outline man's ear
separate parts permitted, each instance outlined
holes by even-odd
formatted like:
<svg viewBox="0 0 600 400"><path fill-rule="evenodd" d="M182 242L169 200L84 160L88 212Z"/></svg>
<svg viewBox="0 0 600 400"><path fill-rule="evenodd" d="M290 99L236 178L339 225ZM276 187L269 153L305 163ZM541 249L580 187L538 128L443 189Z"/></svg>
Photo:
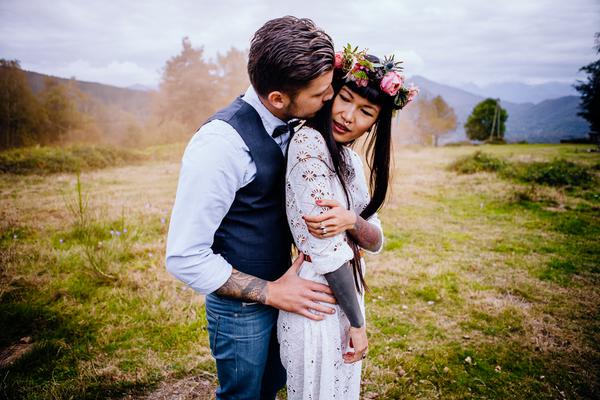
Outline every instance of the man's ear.
<svg viewBox="0 0 600 400"><path fill-rule="evenodd" d="M290 103L290 99L289 96L282 92L278 91L273 91L268 94L267 99L271 106L278 110L282 110L287 108Z"/></svg>

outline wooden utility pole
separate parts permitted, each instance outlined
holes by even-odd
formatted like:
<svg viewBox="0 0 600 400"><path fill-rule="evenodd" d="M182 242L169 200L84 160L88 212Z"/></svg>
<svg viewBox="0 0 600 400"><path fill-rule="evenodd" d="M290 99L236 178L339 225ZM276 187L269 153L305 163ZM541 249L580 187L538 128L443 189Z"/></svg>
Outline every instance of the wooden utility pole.
<svg viewBox="0 0 600 400"><path fill-rule="evenodd" d="M496 100L496 105L490 133L490 137L489 140L493 142L494 136L494 132L496 129L497 134L497 138L500 139L500 117L499 106L500 100L498 97Z"/></svg>

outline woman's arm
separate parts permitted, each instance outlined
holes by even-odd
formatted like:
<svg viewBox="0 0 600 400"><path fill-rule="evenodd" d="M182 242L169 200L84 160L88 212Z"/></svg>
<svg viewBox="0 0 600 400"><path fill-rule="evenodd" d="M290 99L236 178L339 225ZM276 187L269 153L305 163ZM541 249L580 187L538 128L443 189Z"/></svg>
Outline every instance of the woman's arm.
<svg viewBox="0 0 600 400"><path fill-rule="evenodd" d="M296 243L301 251L309 255L313 270L325 278L338 303L349 319L351 325L350 334L355 352L343 355L344 361L348 363L359 361L365 353L368 345L366 334L365 319L360 308L351 262L354 254L343 233L325 238L317 237L310 234L302 219L306 215L318 215L326 211L320 206L315 204L315 200L340 196L341 189L328 163L327 150L325 143L318 132L309 130L301 130L295 134L289 148L286 176L286 206L288 221Z"/></svg>
<svg viewBox="0 0 600 400"><path fill-rule="evenodd" d="M368 347L368 341L366 333L365 319L360 309L357 297L351 262L346 262L341 267L334 271L323 274L336 298L340 307L346 315L350 323L350 335L354 352L348 352L342 356L345 363L353 363L365 358Z"/></svg>
<svg viewBox="0 0 600 400"><path fill-rule="evenodd" d="M381 249L383 238L382 232L379 226L373 224L359 216L354 211L345 209L337 200L319 200L316 205L330 208L330 210L320 215L312 215L303 216L309 231L313 236L320 238L326 238L334 236L345 231L350 235L354 242L364 249L372 252L376 252ZM323 231L322 227L326 228Z"/></svg>
<svg viewBox="0 0 600 400"><path fill-rule="evenodd" d="M362 248L372 252L376 252L381 249L383 242L383 236L380 228L357 215L353 211L349 211L356 215L356 221L353 227L347 230L347 232L356 243Z"/></svg>
<svg viewBox="0 0 600 400"><path fill-rule="evenodd" d="M346 314L352 327L359 328L364 325L364 318L360 309L357 298L353 272L351 262L346 262L341 267L336 270L323 275L327 281L339 305Z"/></svg>

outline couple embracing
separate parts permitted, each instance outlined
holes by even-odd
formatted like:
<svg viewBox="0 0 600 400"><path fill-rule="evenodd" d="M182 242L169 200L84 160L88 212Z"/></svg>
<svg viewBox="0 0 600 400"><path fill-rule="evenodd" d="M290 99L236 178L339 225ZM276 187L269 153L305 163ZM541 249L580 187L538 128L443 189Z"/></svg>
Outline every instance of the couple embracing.
<svg viewBox="0 0 600 400"><path fill-rule="evenodd" d="M194 134L184 153L167 242L167 270L205 297L211 351L216 361L219 383L216 395L218 399L274 399L278 390L287 384L287 399L359 399L361 364L368 351L364 309L365 267L362 251L379 252L383 245L383 232L376 212L385 200L389 181L392 113L410 102L417 89L405 89L399 65L391 59L381 59L349 47L335 54L331 38L310 20L288 16L269 21L254 34L249 52L248 71L251 85L244 94L213 116ZM367 185L362 161L351 145L365 134L372 135L369 144L370 180ZM296 246L298 255L292 263L291 246Z"/></svg>

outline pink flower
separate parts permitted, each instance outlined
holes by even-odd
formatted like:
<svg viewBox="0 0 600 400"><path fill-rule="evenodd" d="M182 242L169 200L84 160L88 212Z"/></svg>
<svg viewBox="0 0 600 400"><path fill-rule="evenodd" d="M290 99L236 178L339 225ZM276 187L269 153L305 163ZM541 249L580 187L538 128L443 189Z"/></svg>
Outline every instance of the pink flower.
<svg viewBox="0 0 600 400"><path fill-rule="evenodd" d="M368 79L356 79L355 82L358 87L366 87L368 84Z"/></svg>
<svg viewBox="0 0 600 400"><path fill-rule="evenodd" d="M364 66L357 62L354 65L354 66L351 71L353 73L354 73L358 72L362 70L362 71L366 71L368 70L367 67Z"/></svg>
<svg viewBox="0 0 600 400"><path fill-rule="evenodd" d="M335 53L335 68L342 68L343 66L343 52L340 51Z"/></svg>
<svg viewBox="0 0 600 400"><path fill-rule="evenodd" d="M413 100L416 95L418 95L420 89L412 84L411 85L408 90L407 102L409 102Z"/></svg>
<svg viewBox="0 0 600 400"><path fill-rule="evenodd" d="M402 86L404 79L402 75L395 71L391 71L386 73L382 79L380 85L381 90L391 96L395 96L399 90Z"/></svg>

